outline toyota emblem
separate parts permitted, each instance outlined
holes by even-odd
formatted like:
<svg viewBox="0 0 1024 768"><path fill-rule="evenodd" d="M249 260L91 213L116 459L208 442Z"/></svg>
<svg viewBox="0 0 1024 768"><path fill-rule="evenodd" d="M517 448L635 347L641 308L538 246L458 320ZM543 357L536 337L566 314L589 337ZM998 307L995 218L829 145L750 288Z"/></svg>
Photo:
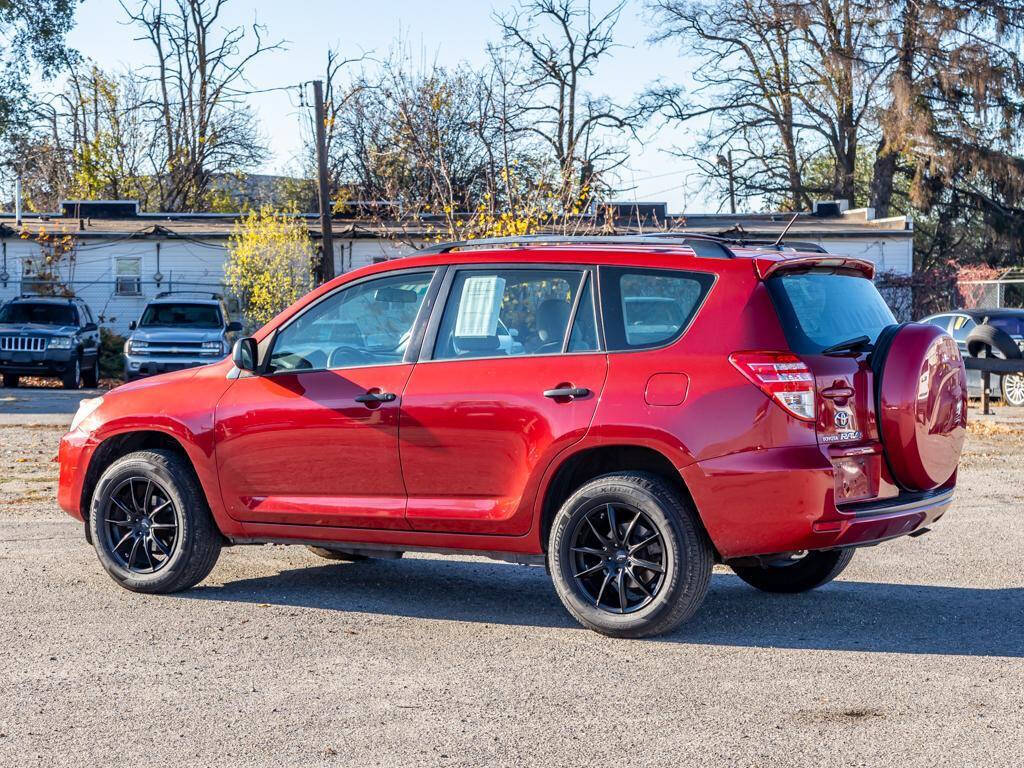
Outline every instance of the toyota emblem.
<svg viewBox="0 0 1024 768"><path fill-rule="evenodd" d="M841 430L845 430L850 426L851 420L850 414L846 411L836 411L834 417L834 423L837 428Z"/></svg>

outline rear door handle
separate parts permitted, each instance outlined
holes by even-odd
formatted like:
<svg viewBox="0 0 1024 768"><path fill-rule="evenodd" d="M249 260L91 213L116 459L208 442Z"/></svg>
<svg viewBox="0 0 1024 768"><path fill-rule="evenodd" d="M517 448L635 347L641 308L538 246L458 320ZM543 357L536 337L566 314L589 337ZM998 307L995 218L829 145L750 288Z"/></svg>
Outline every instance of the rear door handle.
<svg viewBox="0 0 1024 768"><path fill-rule="evenodd" d="M360 403L369 404L395 401L397 396L393 393L385 392L368 392L366 393L355 397L355 401Z"/></svg>
<svg viewBox="0 0 1024 768"><path fill-rule="evenodd" d="M590 389L582 387L562 387L543 391L543 395L548 398L579 398L584 397L590 394Z"/></svg>

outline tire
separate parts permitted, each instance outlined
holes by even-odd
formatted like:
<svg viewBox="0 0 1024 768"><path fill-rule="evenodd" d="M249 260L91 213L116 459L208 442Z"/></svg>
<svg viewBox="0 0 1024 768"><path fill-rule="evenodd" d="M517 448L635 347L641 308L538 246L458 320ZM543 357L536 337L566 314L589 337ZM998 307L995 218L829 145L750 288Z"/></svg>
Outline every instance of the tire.
<svg viewBox="0 0 1024 768"><path fill-rule="evenodd" d="M999 328L987 323L983 323L975 327L968 335L966 341L969 354L976 357L980 355L985 348L998 351L1004 359L1018 359L1022 358L1022 352L1013 339L1008 333Z"/></svg>
<svg viewBox="0 0 1024 768"><path fill-rule="evenodd" d="M94 388L98 386L100 374L99 369L99 361L98 356L94 358L93 363L90 368L82 372L82 380L85 387L90 388Z"/></svg>
<svg viewBox="0 0 1024 768"><path fill-rule="evenodd" d="M82 384L81 363L81 358L77 356L71 360L68 368L62 376L62 385L64 389L80 389Z"/></svg>
<svg viewBox="0 0 1024 768"><path fill-rule="evenodd" d="M16 388L19 386L20 376L13 374L3 374L2 377L3 386L6 388Z"/></svg>
<svg viewBox="0 0 1024 768"><path fill-rule="evenodd" d="M781 565L747 566L734 566L733 570L743 581L760 590L773 593L797 593L811 590L830 582L843 572L854 556L854 549L848 548L821 552L810 552L804 557L792 563Z"/></svg>
<svg viewBox="0 0 1024 768"><path fill-rule="evenodd" d="M404 553L401 551L379 550L367 550L373 552L373 554L365 554L339 549L334 549L308 545L307 549L311 552L319 557L330 560L355 562L373 559L400 559Z"/></svg>
<svg viewBox="0 0 1024 768"><path fill-rule="evenodd" d="M1018 407L1024 406L1024 375L1018 374L1002 375L1000 385L1003 403L1009 406Z"/></svg>
<svg viewBox="0 0 1024 768"><path fill-rule="evenodd" d="M692 506L666 482L655 475L636 471L599 476L574 492L554 517L548 548L548 565L556 591L566 608L582 625L602 634L624 638L648 637L671 631L694 614L704 600L709 585L713 561L713 550ZM662 567L661 573L638 564L644 562ZM615 511L614 527L609 520L608 509ZM613 596L607 597L607 587L598 587L607 581ZM616 541L611 541L613 527Z"/></svg>
<svg viewBox="0 0 1024 768"><path fill-rule="evenodd" d="M188 461L179 454L162 450L145 450L123 456L105 470L98 481L90 506L89 525L94 548L104 569L121 586L135 592L166 594L188 589L202 581L212 570L219 556L223 539L213 520L201 488ZM147 534L150 540L133 538L118 548L114 538L122 536L121 531ZM132 524L130 511L137 513L143 510L147 512ZM153 541L158 537L167 555ZM150 518L150 523L142 524L141 517ZM168 526L172 523L177 526L171 533ZM142 502L137 501L142 487Z"/></svg>

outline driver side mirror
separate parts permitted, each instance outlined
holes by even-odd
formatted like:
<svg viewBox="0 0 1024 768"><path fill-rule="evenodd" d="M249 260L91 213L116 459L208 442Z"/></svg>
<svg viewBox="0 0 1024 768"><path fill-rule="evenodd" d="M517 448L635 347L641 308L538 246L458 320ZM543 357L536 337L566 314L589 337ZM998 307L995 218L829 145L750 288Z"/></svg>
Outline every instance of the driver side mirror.
<svg viewBox="0 0 1024 768"><path fill-rule="evenodd" d="M237 321L233 321L227 324L226 331L229 333L233 333L242 331L242 326L241 322Z"/></svg>
<svg viewBox="0 0 1024 768"><path fill-rule="evenodd" d="M97 324L90 322L85 325L82 329L82 331L87 333L94 332L98 330Z"/></svg>
<svg viewBox="0 0 1024 768"><path fill-rule="evenodd" d="M240 370L245 371L256 372L258 367L258 349L256 340L251 337L237 339L233 347L232 354L232 360L235 366Z"/></svg>

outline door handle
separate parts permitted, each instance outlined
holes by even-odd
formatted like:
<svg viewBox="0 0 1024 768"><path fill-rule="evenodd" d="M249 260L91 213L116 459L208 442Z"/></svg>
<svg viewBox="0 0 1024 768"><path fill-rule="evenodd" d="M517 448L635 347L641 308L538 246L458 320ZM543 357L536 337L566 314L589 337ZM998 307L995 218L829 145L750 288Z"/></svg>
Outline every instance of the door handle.
<svg viewBox="0 0 1024 768"><path fill-rule="evenodd" d="M542 394L548 398L567 398L571 399L584 397L590 394L590 389L582 387L562 387L558 388L546 390Z"/></svg>
<svg viewBox="0 0 1024 768"><path fill-rule="evenodd" d="M393 393L385 392L368 392L366 393L355 397L355 401L364 404L371 404L395 401L397 396Z"/></svg>

